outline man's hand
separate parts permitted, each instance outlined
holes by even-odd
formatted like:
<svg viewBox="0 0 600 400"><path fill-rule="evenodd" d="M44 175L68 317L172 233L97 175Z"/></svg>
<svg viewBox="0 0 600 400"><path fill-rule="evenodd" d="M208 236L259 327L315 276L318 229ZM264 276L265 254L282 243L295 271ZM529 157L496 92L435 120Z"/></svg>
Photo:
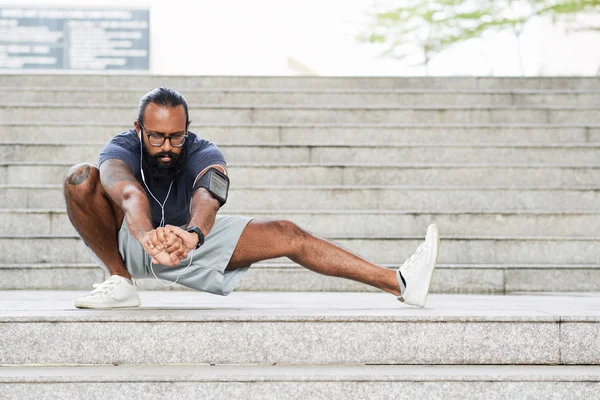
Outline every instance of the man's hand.
<svg viewBox="0 0 600 400"><path fill-rule="evenodd" d="M185 246L183 240L176 235L172 233L165 228L160 227L145 234L142 243L144 249L148 254L152 256L152 262L156 264L160 264L168 266L174 266L178 265L180 261L186 258L188 254L187 246Z"/></svg>
<svg viewBox="0 0 600 400"><path fill-rule="evenodd" d="M199 239L197 234L188 232L176 226L170 225L166 225L165 228L166 231L180 239L188 252L194 250L198 243Z"/></svg>

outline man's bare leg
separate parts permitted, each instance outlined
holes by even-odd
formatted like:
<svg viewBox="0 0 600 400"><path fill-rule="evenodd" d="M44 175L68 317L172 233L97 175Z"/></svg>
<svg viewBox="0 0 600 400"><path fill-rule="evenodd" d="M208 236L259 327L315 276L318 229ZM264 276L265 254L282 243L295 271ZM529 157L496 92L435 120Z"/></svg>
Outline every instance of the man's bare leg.
<svg viewBox="0 0 600 400"><path fill-rule="evenodd" d="M376 287L399 297L400 291L395 270L390 270L372 263L328 241L313 235L303 230L290 221L272 221L255 219L248 223L239 240L229 264L226 269L230 270L246 266L252 263L279 257L288 257L293 261L311 270L321 274L345 278L361 282Z"/></svg>
<svg viewBox="0 0 600 400"><path fill-rule="evenodd" d="M64 193L69 219L79 234L86 243L109 270L111 275L118 275L131 279L130 274L126 269L118 249L118 232L121 226L124 216L123 212L108 196L101 184L99 170L91 164L79 164L72 167L68 172L64 182Z"/></svg>

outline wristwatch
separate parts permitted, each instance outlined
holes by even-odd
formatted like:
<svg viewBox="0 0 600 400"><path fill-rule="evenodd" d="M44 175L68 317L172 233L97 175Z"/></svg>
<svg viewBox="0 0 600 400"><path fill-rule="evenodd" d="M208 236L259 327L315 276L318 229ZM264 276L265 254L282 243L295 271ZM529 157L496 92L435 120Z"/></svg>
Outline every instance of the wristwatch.
<svg viewBox="0 0 600 400"><path fill-rule="evenodd" d="M192 233L196 233L198 237L198 243L194 250L197 249L202 246L205 240L205 237L201 230L196 226L193 226L189 228L188 227L187 232Z"/></svg>

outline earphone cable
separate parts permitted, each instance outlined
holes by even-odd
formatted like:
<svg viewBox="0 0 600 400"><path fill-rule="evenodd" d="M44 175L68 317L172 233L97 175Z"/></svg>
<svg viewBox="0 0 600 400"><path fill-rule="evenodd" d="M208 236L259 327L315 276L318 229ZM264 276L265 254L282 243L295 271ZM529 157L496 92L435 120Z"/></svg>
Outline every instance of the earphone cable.
<svg viewBox="0 0 600 400"><path fill-rule="evenodd" d="M143 145L140 131L140 171L143 183L151 196L158 204L161 208L161 220L159 224L160 228L165 226L165 212L164 208L169 197L173 185L174 179L171 182L167 194L163 203L160 202L151 191L145 181L145 179L142 162L142 157ZM182 273L188 269L191 265L193 258L191 254L194 250L193 250L188 253L190 260L188 264L184 269L179 272L175 281L170 284L166 284L159 278L157 276L153 268L153 264L150 255L144 252L145 256L150 257L150 268L152 273L156 279L158 281L164 286L169 287L175 285Z"/></svg>

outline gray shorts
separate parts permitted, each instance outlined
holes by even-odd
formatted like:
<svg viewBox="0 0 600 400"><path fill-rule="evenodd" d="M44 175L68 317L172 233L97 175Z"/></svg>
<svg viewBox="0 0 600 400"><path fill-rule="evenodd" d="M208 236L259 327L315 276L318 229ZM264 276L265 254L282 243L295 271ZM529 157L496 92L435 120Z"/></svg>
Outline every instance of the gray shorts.
<svg viewBox="0 0 600 400"><path fill-rule="evenodd" d="M125 222L125 220L118 234L118 241L119 251L123 259L125 266L133 278L137 279L146 278L155 278L154 273L159 279L180 284L194 289L225 296L232 292L250 267L248 266L232 270L225 270L237 245L239 239L245 227L252 218L240 216L217 215L214 226L205 239L205 243L197 250L190 252L187 258L181 261L179 265L174 267L164 266L160 264L152 264L150 256L144 252L142 245L131 235ZM93 257L105 271L109 270L88 247ZM191 258L192 257L191 265L187 268Z"/></svg>

